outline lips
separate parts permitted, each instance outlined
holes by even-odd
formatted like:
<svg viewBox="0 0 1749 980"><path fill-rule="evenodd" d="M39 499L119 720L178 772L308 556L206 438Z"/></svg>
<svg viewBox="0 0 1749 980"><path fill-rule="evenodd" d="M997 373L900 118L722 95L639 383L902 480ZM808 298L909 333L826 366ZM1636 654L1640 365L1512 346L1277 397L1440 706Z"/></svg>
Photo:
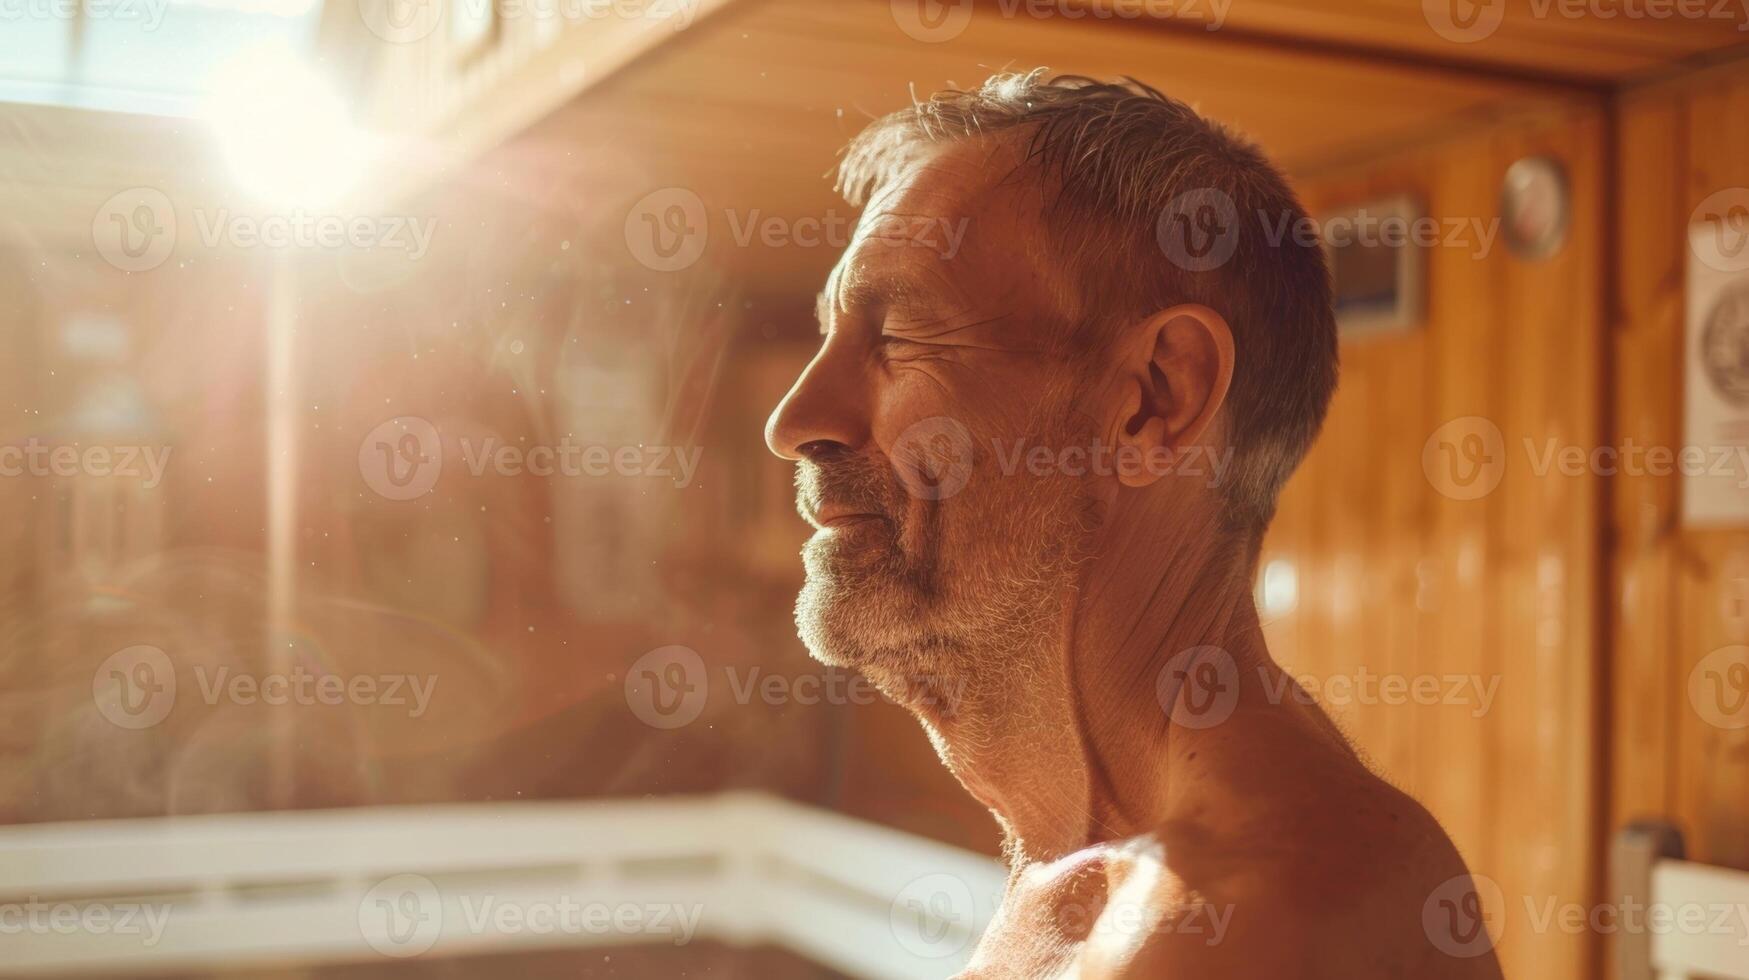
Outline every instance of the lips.
<svg viewBox="0 0 1749 980"><path fill-rule="evenodd" d="M823 528L839 529L882 520L879 515L867 514L851 514L837 517L821 523Z"/></svg>
<svg viewBox="0 0 1749 980"><path fill-rule="evenodd" d="M842 528L872 521L885 520L884 515L840 504L827 504L821 506L808 508L810 521L821 529Z"/></svg>

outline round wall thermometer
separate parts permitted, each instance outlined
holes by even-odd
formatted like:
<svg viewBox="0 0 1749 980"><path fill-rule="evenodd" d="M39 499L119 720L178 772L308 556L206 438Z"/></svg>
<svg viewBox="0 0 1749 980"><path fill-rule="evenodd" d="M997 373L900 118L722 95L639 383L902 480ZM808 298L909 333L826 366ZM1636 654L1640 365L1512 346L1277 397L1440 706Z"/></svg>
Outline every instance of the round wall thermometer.
<svg viewBox="0 0 1749 980"><path fill-rule="evenodd" d="M1559 251L1566 239L1570 213L1568 185L1564 169L1559 162L1549 156L1520 158L1507 169L1503 183L1500 208L1505 239L1512 253L1526 260L1546 259Z"/></svg>

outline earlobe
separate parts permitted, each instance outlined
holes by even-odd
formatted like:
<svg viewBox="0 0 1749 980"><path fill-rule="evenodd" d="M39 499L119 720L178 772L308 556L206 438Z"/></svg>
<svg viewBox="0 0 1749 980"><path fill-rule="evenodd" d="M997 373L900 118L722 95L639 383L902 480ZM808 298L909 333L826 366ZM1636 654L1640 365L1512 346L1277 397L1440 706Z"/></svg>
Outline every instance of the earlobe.
<svg viewBox="0 0 1749 980"><path fill-rule="evenodd" d="M1132 488L1150 485L1171 468L1166 462L1209 437L1230 386L1236 357L1230 327L1222 315L1206 306L1186 304L1156 313L1134 331L1135 342L1127 351L1124 416L1116 437L1123 452L1144 465L1119 468L1121 483Z"/></svg>

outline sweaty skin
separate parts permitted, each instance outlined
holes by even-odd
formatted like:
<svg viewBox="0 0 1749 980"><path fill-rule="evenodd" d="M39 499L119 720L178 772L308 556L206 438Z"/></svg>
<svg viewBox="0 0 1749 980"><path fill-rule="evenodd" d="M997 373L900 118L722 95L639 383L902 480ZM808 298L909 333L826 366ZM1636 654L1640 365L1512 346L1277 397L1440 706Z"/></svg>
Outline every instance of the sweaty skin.
<svg viewBox="0 0 1749 980"><path fill-rule="evenodd" d="M943 145L874 199L821 297L822 347L767 423L772 451L798 463L799 509L818 529L804 553L810 575L797 620L816 657L860 669L916 712L949 769L1003 822L1012 872L1002 906L964 977L1499 978L1489 941L1452 918L1469 874L1448 837L1422 806L1371 773L1323 711L1307 703L1271 658L1260 631L1246 560L1217 530L1222 506L1207 473L1002 471L995 445L1089 439L1138 452L1228 451L1221 412L1238 352L1221 311L1184 305L1136 318L1103 365L1079 371L1048 345L1048 329L1083 318L1071 272L1046 239L1036 181L1008 179L1020 161L1012 141L986 138ZM952 470L930 469L929 480L881 483L874 472L906 472L907 431L944 416L962 425L971 445L965 489L947 496L932 492ZM954 255L905 238L908 228L964 228ZM917 692L957 691L950 704Z"/></svg>

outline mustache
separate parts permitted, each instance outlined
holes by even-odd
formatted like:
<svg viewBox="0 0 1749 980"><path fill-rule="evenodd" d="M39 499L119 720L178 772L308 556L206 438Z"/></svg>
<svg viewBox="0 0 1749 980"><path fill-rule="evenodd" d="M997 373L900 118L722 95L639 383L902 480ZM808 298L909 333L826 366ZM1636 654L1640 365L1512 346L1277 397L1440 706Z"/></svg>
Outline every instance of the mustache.
<svg viewBox="0 0 1749 980"><path fill-rule="evenodd" d="M904 513L906 493L889 460L882 456L858 453L842 447L832 447L806 456L797 463L795 471L798 510L806 517L810 513L819 514L828 504L879 515L896 523Z"/></svg>

